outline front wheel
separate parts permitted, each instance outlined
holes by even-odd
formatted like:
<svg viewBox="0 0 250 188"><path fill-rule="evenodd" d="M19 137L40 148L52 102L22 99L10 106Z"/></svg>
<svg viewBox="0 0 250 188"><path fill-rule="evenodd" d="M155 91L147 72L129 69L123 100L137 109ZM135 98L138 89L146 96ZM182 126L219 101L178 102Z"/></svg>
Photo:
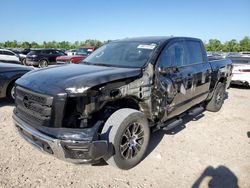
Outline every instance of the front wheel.
<svg viewBox="0 0 250 188"><path fill-rule="evenodd" d="M220 110L224 102L226 86L224 83L219 82L216 87L213 95L211 99L207 104L206 106L206 110L213 112L216 112Z"/></svg>
<svg viewBox="0 0 250 188"><path fill-rule="evenodd" d="M149 141L150 135L150 131L147 119L143 113L136 110L127 108L123 108L118 110L111 115L106 122L102 131L102 138L107 140L113 147L113 152L112 156L105 156L104 159L108 164L118 168L126 170L132 168L138 164L142 160L147 148Z"/></svg>

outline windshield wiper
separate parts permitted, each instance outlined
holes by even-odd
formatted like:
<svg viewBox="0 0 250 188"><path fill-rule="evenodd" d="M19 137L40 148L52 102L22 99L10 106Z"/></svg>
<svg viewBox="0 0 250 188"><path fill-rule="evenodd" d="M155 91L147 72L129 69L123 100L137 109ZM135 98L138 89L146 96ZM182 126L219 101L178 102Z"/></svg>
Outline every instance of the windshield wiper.
<svg viewBox="0 0 250 188"><path fill-rule="evenodd" d="M110 64L96 63L91 63L91 65L105 66L108 67L113 67L115 66Z"/></svg>

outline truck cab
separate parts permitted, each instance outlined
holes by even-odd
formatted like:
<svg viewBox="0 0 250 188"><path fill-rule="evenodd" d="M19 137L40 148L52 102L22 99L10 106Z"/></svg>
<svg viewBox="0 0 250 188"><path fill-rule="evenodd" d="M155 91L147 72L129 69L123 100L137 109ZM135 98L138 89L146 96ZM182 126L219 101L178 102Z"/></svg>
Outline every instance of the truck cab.
<svg viewBox="0 0 250 188"><path fill-rule="evenodd" d="M103 159L109 164L121 169L129 169L135 166L142 160L147 148L151 132L160 129L168 130L182 123L182 115L195 114L204 109L215 112L220 110L223 104L225 91L229 85L231 77L231 61L226 59L209 62L202 41L198 39L185 37L140 37L113 41L102 46L91 54L78 65L72 64L47 68L30 72L16 82L16 107L13 114L15 124L21 136L40 149L61 159L77 163L96 163Z"/></svg>

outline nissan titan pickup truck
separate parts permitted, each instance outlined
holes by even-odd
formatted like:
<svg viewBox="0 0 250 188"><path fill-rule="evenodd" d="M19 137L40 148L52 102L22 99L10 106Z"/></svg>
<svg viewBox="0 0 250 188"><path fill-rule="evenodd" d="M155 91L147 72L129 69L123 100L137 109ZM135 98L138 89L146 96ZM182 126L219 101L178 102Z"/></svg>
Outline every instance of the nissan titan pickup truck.
<svg viewBox="0 0 250 188"><path fill-rule="evenodd" d="M129 169L135 166L143 159L149 143L150 135L153 131L161 129L168 130L181 124L185 115L198 115L204 110L215 112L220 110L223 104L226 89L229 87L232 69L231 61L226 59L209 62L203 43L199 39L183 37L143 37L139 38L131 38L109 42L98 49L91 54L79 64L70 64L31 71L16 81L15 90L15 101L16 105L13 114L14 123L20 135L30 143L44 152L61 159L75 163L97 163L101 160L105 160L108 164L121 169Z"/></svg>

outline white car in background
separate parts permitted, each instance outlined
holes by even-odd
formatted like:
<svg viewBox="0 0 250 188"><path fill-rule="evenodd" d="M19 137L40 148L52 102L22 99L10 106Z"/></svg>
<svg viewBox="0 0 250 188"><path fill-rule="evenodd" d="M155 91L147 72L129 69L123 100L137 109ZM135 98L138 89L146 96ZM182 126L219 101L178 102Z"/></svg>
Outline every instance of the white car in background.
<svg viewBox="0 0 250 188"><path fill-rule="evenodd" d="M70 49L72 50L68 50L64 52L69 56L76 55L76 51L78 50L75 49Z"/></svg>
<svg viewBox="0 0 250 188"><path fill-rule="evenodd" d="M250 86L250 57L229 57L229 59L231 59L233 66L232 74L232 78L231 83L234 84L238 84L248 86Z"/></svg>
<svg viewBox="0 0 250 188"><path fill-rule="evenodd" d="M20 59L18 55L11 51L6 49L0 49L0 61L2 62L13 63L20 64Z"/></svg>

